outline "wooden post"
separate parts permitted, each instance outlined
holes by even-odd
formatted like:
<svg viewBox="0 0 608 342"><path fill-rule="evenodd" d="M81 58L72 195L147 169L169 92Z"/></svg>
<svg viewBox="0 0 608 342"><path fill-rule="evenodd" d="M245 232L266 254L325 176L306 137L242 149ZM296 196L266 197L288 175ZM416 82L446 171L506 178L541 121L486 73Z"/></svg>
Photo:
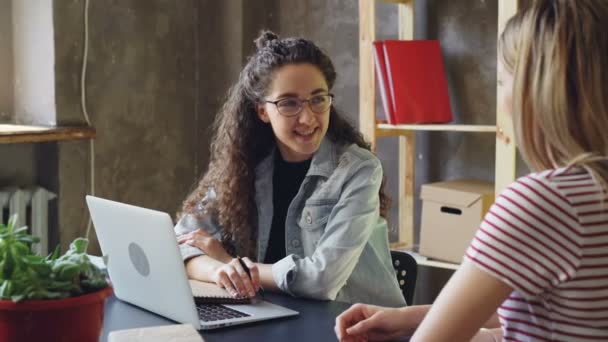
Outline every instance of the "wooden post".
<svg viewBox="0 0 608 342"><path fill-rule="evenodd" d="M496 122L497 126L495 161L495 194L497 195L510 184L515 180L516 174L516 149L513 126L511 117L502 109L500 104L497 100ZM499 0L498 5L498 35L500 36L508 19L512 17L517 11L518 1L512 0Z"/></svg>
<svg viewBox="0 0 608 342"><path fill-rule="evenodd" d="M412 248L414 241L414 226L415 204L414 188L415 182L415 157L416 151L414 131L409 131L399 137L399 166L398 170L399 186L398 196L399 210L399 247ZM410 40L414 39L414 0L410 0L403 3L398 4L399 28L399 39L404 40Z"/></svg>
<svg viewBox="0 0 608 342"><path fill-rule="evenodd" d="M375 0L359 0L360 31L359 32L359 80L360 84L359 89L359 128L366 140L372 144L372 149L375 150L376 142L376 135L375 128L376 124L375 91L375 83L373 59L373 46L372 44L375 39Z"/></svg>

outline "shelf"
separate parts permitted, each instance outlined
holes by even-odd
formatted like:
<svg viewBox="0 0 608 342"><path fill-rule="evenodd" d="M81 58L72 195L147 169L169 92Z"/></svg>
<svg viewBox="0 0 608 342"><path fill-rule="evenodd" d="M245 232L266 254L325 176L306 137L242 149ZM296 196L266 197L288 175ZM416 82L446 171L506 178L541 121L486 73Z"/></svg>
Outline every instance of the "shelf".
<svg viewBox="0 0 608 342"><path fill-rule="evenodd" d="M416 36L414 32L414 9L416 0L359 0L359 129L372 146L377 147L378 138L391 137L398 137L397 183L398 225L398 241L396 245L391 244L391 248L396 249L411 248L415 234L414 220L417 194L415 190L416 168L416 147L417 131L457 132L466 133L491 133L490 139L497 134L497 126L501 128L501 134L514 141L512 121L509 115L497 108L496 115L496 125L425 124L403 125L391 125L376 119L382 116L377 112L376 89L376 77L373 54L373 44L376 39L376 6L378 2L395 3L398 20L398 40L413 40ZM494 169L495 192L498 193L516 179L516 146L505 139L495 139L495 165ZM498 32L502 31L508 19L517 12L518 1L508 0L498 0ZM456 269L457 265L428 259L420 256L419 261L421 265L451 269Z"/></svg>
<svg viewBox="0 0 608 342"><path fill-rule="evenodd" d="M93 127L83 126L42 126L28 125L6 124L0 124L0 144L19 143L29 143L72 140L87 139L95 138L96 132Z"/></svg>
<svg viewBox="0 0 608 342"><path fill-rule="evenodd" d="M437 268L453 270L457 270L459 268L459 264L458 264L430 259L415 252L410 249L400 248L391 248L397 251L405 252L411 255L415 258L418 265L423 266Z"/></svg>
<svg viewBox="0 0 608 342"><path fill-rule="evenodd" d="M377 137L381 137L400 136L412 131L432 131L455 132L466 132L489 133L495 133L497 130L495 125L472 125L450 124L408 124L402 125L380 124L376 124L376 133Z"/></svg>
<svg viewBox="0 0 608 342"><path fill-rule="evenodd" d="M407 4L408 2L412 2L414 0L379 0L377 1L388 3Z"/></svg>

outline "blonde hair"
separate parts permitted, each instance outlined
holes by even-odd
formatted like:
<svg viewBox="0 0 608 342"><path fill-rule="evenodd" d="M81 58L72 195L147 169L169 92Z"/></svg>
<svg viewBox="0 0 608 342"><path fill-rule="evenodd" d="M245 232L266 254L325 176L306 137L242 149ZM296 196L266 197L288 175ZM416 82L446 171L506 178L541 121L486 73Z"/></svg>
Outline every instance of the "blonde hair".
<svg viewBox="0 0 608 342"><path fill-rule="evenodd" d="M499 56L505 67L513 76L512 112L516 138L522 156L533 171L542 170L573 165L584 167L604 188L608 189L608 97L608 35L604 33L608 19L608 0L536 0L509 20L498 42Z"/></svg>

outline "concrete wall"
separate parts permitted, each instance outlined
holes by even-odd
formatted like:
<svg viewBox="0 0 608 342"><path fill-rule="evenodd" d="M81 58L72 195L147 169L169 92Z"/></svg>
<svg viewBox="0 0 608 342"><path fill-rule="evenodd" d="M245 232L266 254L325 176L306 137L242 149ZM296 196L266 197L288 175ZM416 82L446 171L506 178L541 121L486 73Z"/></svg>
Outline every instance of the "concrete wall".
<svg viewBox="0 0 608 342"><path fill-rule="evenodd" d="M0 87L0 121L7 122L12 119L13 107L13 57L12 50L13 42L12 37L13 33L12 20L12 4L11 0L0 0Z"/></svg>
<svg viewBox="0 0 608 342"><path fill-rule="evenodd" d="M95 140L95 186L97 195L142 206L174 213L194 183L207 159L207 131L213 112L206 107L202 97L201 79L214 84L204 76L210 71L208 42L201 40L199 29L204 24L199 18L203 9L216 6L210 1L123 0L102 2L90 1L90 34L87 85L88 111L98 134ZM82 123L79 82L83 42L83 1L55 1L56 30L57 88L58 124ZM62 142L58 148L59 206L59 239L64 245L79 235L83 235L87 217L84 205L84 195L89 192L89 142ZM204 96L214 98L213 92Z"/></svg>

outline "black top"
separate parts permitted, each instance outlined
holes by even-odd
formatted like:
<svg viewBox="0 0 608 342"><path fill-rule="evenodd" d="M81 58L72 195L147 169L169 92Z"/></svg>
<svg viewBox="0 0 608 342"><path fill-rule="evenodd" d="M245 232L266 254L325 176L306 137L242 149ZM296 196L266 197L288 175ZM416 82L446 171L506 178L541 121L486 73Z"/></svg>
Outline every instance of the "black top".
<svg viewBox="0 0 608 342"><path fill-rule="evenodd" d="M301 162L290 162L284 161L279 152L276 152L273 179L273 217L268 246L265 257L264 263L271 264L276 262L286 256L285 239L285 222L288 208L299 189L301 184L305 177L310 165L311 159Z"/></svg>

